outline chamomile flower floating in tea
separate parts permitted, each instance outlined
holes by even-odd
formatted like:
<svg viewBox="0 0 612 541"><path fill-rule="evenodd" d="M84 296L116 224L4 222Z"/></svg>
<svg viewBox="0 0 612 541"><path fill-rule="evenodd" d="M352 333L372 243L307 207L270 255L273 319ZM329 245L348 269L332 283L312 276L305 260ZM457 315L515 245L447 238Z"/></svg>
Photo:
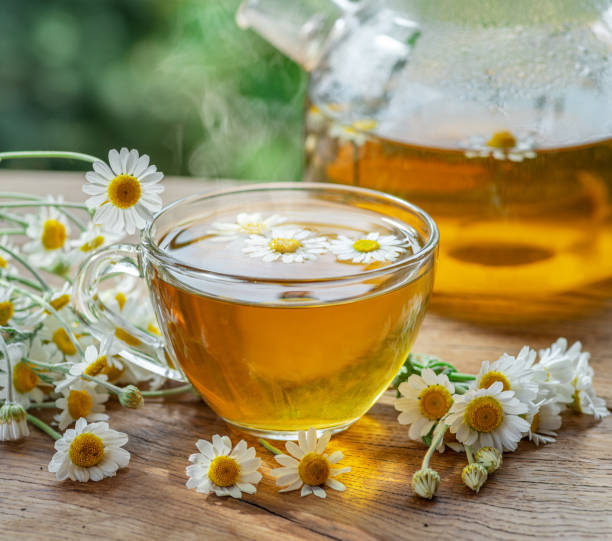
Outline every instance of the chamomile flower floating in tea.
<svg viewBox="0 0 612 541"><path fill-rule="evenodd" d="M352 239L342 235L330 242L330 251L335 254L340 261L345 261L349 260L355 263L359 263L368 264L377 261L383 262L387 261L390 262L395 260L407 249L404 247L405 241L400 239L393 235L382 235L377 232L370 232L366 236Z"/></svg>
<svg viewBox="0 0 612 541"><path fill-rule="evenodd" d="M70 247L69 236L70 228L67 218L53 206L41 207L39 214L30 214L25 217L28 224L26 235L31 240L23 246L23 252L28 254L31 262L40 267L53 267L58 264L64 266ZM50 204L62 203L64 198L57 198L47 197Z"/></svg>
<svg viewBox="0 0 612 541"><path fill-rule="evenodd" d="M286 443L285 447L290 456L283 454L277 454L273 457L283 467L274 469L269 473L276 478L276 484L284 487L279 492L286 492L301 489L301 496L312 494L321 498L326 498L325 486L338 491L344 491L346 486L334 478L343 473L350 472L350 467L339 468L335 466L344 456L342 452L336 451L329 455L323 453L331 437L332 430L325 431L321 437L317 438L315 429L311 428L307 431L298 431L298 445L290 441Z"/></svg>
<svg viewBox="0 0 612 541"><path fill-rule="evenodd" d="M241 498L242 493L252 494L256 493L256 486L263 476L258 471L261 464L261 459L256 457L255 449L247 446L246 442L242 439L232 450L232 443L228 436L213 435L212 442L201 439L195 442L199 452L191 455L189 459L192 464L186 467L186 472L189 478L186 484L187 488L193 488L198 492L205 494L213 492L218 496L230 496L234 498Z"/></svg>
<svg viewBox="0 0 612 541"><path fill-rule="evenodd" d="M456 395L448 415L445 419L445 423L449 425L451 432L455 433L459 442L478 448L486 446L496 447L501 451L514 451L523 435L529 428L529 423L520 415L527 414L528 407L516 398L513 391L503 391L503 382L497 381L486 389L468 390L464 395Z"/></svg>
<svg viewBox="0 0 612 541"><path fill-rule="evenodd" d="M80 418L84 418L89 422L109 420L109 416L104 413L105 409L104 403L108 400L109 396L107 392L103 389L99 389L97 383L83 380L78 380L63 389L62 393L63 397L56 399L56 407L62 411L53 418L58 424L60 430L63 430Z"/></svg>
<svg viewBox="0 0 612 541"><path fill-rule="evenodd" d="M525 418L530 425L528 432L529 441L533 441L536 446L555 442L557 435L556 431L562 426L562 419L560 414L563 408L562 404L552 398L540 401L535 404L528 404L529 410Z"/></svg>
<svg viewBox="0 0 612 541"><path fill-rule="evenodd" d="M245 247L241 250L251 258L261 258L265 263L279 260L285 263L300 263L317 259L319 255L326 253L328 249L328 242L326 238L305 229L287 226L287 227L273 229L267 236L259 235L251 235L245 241Z"/></svg>
<svg viewBox="0 0 612 541"><path fill-rule="evenodd" d="M76 423L75 428L66 430L63 436L54 443L56 451L48 466L49 471L56 474L57 480L62 481L68 479L81 482L94 481L99 481L106 477L114 477L119 468L127 467L130 460L130 453L122 448L128 441L127 435L109 428L107 422L99 422L88 424L84 418L79 418Z"/></svg>
<svg viewBox="0 0 612 541"><path fill-rule="evenodd" d="M525 345L516 357L504 353L498 360L492 363L488 361L484 361L481 366L480 370L472 386L474 389L485 389L490 387L494 382L498 381L502 383L504 391L512 390L520 401L527 404L535 400L538 393L538 385L534 378L534 371L532 367L536 357L536 352Z"/></svg>
<svg viewBox="0 0 612 541"><path fill-rule="evenodd" d="M208 233L215 236L212 241L226 241L235 239L241 236L258 235L266 235L271 232L273 228L275 228L286 221L286 218L276 214L264 218L262 213L257 212L255 213L239 213L236 218L235 222L213 222Z"/></svg>
<svg viewBox="0 0 612 541"><path fill-rule="evenodd" d="M398 417L399 424L410 424L409 436L411 439L419 441L428 434L437 422L447 414L453 403L454 386L444 374L436 375L432 369L424 368L420 375L412 374L407 381L400 384L398 390L402 396L395 401L395 409L401 412Z"/></svg>
<svg viewBox="0 0 612 541"><path fill-rule="evenodd" d="M101 161L93 162L93 170L86 174L87 183L82 190L91 196L86 202L89 209L95 209L93 224L101 224L112 232L133 234L136 230L143 229L148 218L162 206L162 201L159 195L165 189L159 184L164 175L153 165L149 165L149 157L145 155L140 156L135 149L122 148L119 152L114 149L109 151L108 158L110 166Z"/></svg>
<svg viewBox="0 0 612 541"><path fill-rule="evenodd" d="M520 162L526 159L531 159L536 157L535 146L533 137L529 136L518 138L510 132L506 131L495 132L489 139L481 136L472 136L464 143L459 145L465 149L465 156L468 158L484 158L491 157L497 160L508 160L516 162Z"/></svg>

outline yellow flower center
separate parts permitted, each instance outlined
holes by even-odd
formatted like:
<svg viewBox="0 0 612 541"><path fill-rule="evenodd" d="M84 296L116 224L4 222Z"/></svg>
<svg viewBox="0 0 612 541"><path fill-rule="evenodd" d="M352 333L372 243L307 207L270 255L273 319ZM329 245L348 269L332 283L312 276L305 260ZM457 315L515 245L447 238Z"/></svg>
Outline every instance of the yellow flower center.
<svg viewBox="0 0 612 541"><path fill-rule="evenodd" d="M234 485L237 483L240 473L240 467L236 460L230 457L221 455L215 458L211 463L208 472L209 479L216 485L222 487L226 487Z"/></svg>
<svg viewBox="0 0 612 541"><path fill-rule="evenodd" d="M105 239L103 236L99 235L93 239L81 245L80 250L83 252L88 252L94 250L99 247L104 243Z"/></svg>
<svg viewBox="0 0 612 541"><path fill-rule="evenodd" d="M70 460L77 466L85 468L93 467L101 462L104 456L104 445L100 437L91 433L82 433L76 437L70 445L69 454Z"/></svg>
<svg viewBox="0 0 612 541"><path fill-rule="evenodd" d="M490 396L483 396L473 399L468 405L464 413L465 422L473 429L479 432L490 432L496 429L501 423L503 419L503 408L498 400Z"/></svg>
<svg viewBox="0 0 612 541"><path fill-rule="evenodd" d="M73 419L78 419L82 417L87 417L91 412L93 401L89 393L85 390L71 390L67 399L68 412Z"/></svg>
<svg viewBox="0 0 612 541"><path fill-rule="evenodd" d="M358 120L352 123L352 126L356 129L362 131L368 131L373 129L377 126L377 122L375 120L371 119L366 119L362 120Z"/></svg>
<svg viewBox="0 0 612 541"><path fill-rule="evenodd" d="M119 339L131 346L134 347L141 345L141 341L136 337L135 337L128 332L121 328L116 328L114 335Z"/></svg>
<svg viewBox="0 0 612 541"><path fill-rule="evenodd" d="M4 259L1 255L0 257L0 268L5 268L7 267L7 263L6 259Z"/></svg>
<svg viewBox="0 0 612 541"><path fill-rule="evenodd" d="M70 301L70 295L66 294L65 294L51 300L49 303L57 312L66 306L67 306Z"/></svg>
<svg viewBox="0 0 612 541"><path fill-rule="evenodd" d="M84 372L87 375L91 376L106 375L109 381L113 382L119 379L125 371L125 366L121 365L120 367L116 366L116 363L110 364L108 363L106 355L102 355L95 361L88 365Z"/></svg>
<svg viewBox="0 0 612 541"><path fill-rule="evenodd" d="M282 254L289 253L294 253L303 245L299 240L290 238L277 238L270 241L268 245L270 249L274 251Z"/></svg>
<svg viewBox="0 0 612 541"><path fill-rule="evenodd" d="M582 413L580 394L577 388L576 387L577 382L577 378L573 378L572 384L574 387L574 393L572 398L572 402L570 403L570 407L579 413Z"/></svg>
<svg viewBox="0 0 612 541"><path fill-rule="evenodd" d="M110 182L107 189L108 199L113 205L121 209L127 209L137 204L140 199L142 190L139 180L131 175L122 174L116 177Z"/></svg>
<svg viewBox="0 0 612 541"><path fill-rule="evenodd" d="M536 433L538 431L540 423L540 414L536 413L533 418L531 423L530 430L532 433Z"/></svg>
<svg viewBox="0 0 612 541"><path fill-rule="evenodd" d="M60 351L66 355L73 355L77 352L74 344L73 344L64 328L59 328L54 332L52 336L52 340Z"/></svg>
<svg viewBox="0 0 612 541"><path fill-rule="evenodd" d="M265 227L263 223L259 222L250 222L240 226L242 230L246 233L251 234L260 234L263 232L264 228Z"/></svg>
<svg viewBox="0 0 612 541"><path fill-rule="evenodd" d="M431 420L438 420L446 414L450 408L453 402L452 396L446 388L442 385L437 384L428 386L420 393L418 398L419 402L419 408L423 416Z"/></svg>
<svg viewBox="0 0 612 541"><path fill-rule="evenodd" d="M498 371L490 371L483 375L479 384L479 388L483 389L487 389L493 384L500 381L503 385L503 392L511 389L510 384L506 376L502 373Z"/></svg>
<svg viewBox="0 0 612 541"><path fill-rule="evenodd" d="M39 378L26 362L20 360L13 368L12 379L14 388L19 393L24 394L33 390L39 384Z"/></svg>
<svg viewBox="0 0 612 541"><path fill-rule="evenodd" d="M161 336L161 332L157 326L154 323L150 322L149 322L147 326L147 331L151 333L156 335Z"/></svg>
<svg viewBox="0 0 612 541"><path fill-rule="evenodd" d="M42 244L46 250L56 250L64 246L67 235L65 226L60 222L53 219L45 220L41 237Z"/></svg>
<svg viewBox="0 0 612 541"><path fill-rule="evenodd" d="M364 253L370 252L380 249L380 244L376 240L364 239L359 239L353 243L353 247L356 251Z"/></svg>
<svg viewBox="0 0 612 541"><path fill-rule="evenodd" d="M517 143L516 139L512 133L508 131L501 131L493 134L489 141L488 140L487 145L494 148L503 149L509 149L515 147Z"/></svg>
<svg viewBox="0 0 612 541"><path fill-rule="evenodd" d="M323 485L322 484L329 479L331 469L329 461L323 456L317 453L311 453L306 454L301 460L298 467L298 472L301 479L305 484L313 486Z"/></svg>
<svg viewBox="0 0 612 541"><path fill-rule="evenodd" d="M115 296L115 300L116 300L119 306L120 311L123 310L125 304L127 299L126 298L125 294L121 292L118 292Z"/></svg>
<svg viewBox="0 0 612 541"><path fill-rule="evenodd" d="M0 302L0 325L5 326L8 322L12 317L14 313L14 304L10 301Z"/></svg>

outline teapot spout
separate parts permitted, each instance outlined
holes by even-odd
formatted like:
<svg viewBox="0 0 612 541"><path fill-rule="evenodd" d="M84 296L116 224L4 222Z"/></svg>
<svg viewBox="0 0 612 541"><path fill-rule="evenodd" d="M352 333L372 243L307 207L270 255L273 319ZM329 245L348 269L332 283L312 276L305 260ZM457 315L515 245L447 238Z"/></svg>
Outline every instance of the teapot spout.
<svg viewBox="0 0 612 541"><path fill-rule="evenodd" d="M275 47L309 71L315 69L331 40L343 32L346 23L345 16L356 10L356 4L347 0L303 0L299 1L275 0L244 0L236 13L236 22L242 29L251 28Z"/></svg>

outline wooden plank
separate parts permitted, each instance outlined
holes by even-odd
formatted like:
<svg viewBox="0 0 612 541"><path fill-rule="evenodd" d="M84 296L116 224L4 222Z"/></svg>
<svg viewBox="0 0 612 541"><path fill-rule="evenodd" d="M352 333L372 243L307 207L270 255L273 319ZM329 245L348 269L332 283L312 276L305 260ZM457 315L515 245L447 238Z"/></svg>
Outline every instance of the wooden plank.
<svg viewBox="0 0 612 541"><path fill-rule="evenodd" d="M228 433L228 428L196 397L189 395L163 400L149 399L138 413L111 406L112 427L128 433L131 464L114 478L98 483L57 482L46 468L54 449L51 440L36 430L24 442L0 444L0 539L46 540L56 537L64 540L90 538L126 540L190 539L412 539L424 537L444 540L486 538L609 539L612 526L612 502L611 417L597 424L589 417L566 413L558 442L539 449L524 441L516 453L506 455L504 465L476 496L460 483L459 475L466 459L451 452L434 456L431 463L443 479L435 501L424 501L413 496L409 482L424 453L423 446L409 440L406 428L397 424L392 393L387 393L360 422L331 440L330 449L342 449L353 472L343 477L348 489L344 494L328 490L328 499L300 498L298 493L278 494L271 478L265 474L256 494L241 501L206 497L185 488L187 458L198 438L209 438L215 433ZM444 357L465 371L476 371L482 359L493 359L503 352L516 352L524 343L540 349L561 336L581 340L593 356L597 390L609 403L612 399L612 307L609 283L585 291L582 301L593 309L577 318L555 321L486 325L428 315L414 349ZM1 171L0 189L65 195L67 199L82 200L79 174ZM208 182L169 179L165 202L212 186ZM258 445L258 454L264 458L264 474L275 464L268 453ZM482 307L482 314L502 311L493 304ZM230 436L236 442L242 435L233 431Z"/></svg>

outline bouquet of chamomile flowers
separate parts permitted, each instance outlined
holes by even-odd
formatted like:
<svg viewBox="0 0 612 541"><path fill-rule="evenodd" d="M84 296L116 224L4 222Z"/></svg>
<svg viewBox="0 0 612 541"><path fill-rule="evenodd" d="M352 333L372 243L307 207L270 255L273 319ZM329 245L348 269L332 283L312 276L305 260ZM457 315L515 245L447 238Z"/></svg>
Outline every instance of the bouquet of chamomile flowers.
<svg viewBox="0 0 612 541"><path fill-rule="evenodd" d="M560 338L548 348L537 352L527 346L523 347L516 357L505 353L495 362L484 361L477 376L459 373L455 367L448 363L435 358L410 355L394 382L398 396L395 402L399 423L410 426L408 434L411 439L423 441L429 448L423 460L421 469L412 476L412 488L418 496L429 499L433 497L440 483L440 475L428 466L434 450L443 452L446 446L457 452L466 454L468 463L462 471L462 481L477 493L491 474L502 465L502 452L513 452L521 439L527 438L537 446L554 442L562 423L561 413L568 408L600 419L610 414L603 399L597 396L593 387L594 372L589 364L590 354L582 350L580 341L569 347L566 339Z"/></svg>
<svg viewBox="0 0 612 541"><path fill-rule="evenodd" d="M79 319L72 306L72 284L80 263L95 250L116 242L144 227L150 215L161 208L162 173L149 163L149 157L124 148L109 151L108 163L88 155L66 152L22 152L0 153L0 159L44 156L83 160L92 163L92 170L86 174L83 191L90 196L84 204L66 201L60 196L43 198L12 192L0 192L0 441L17 440L28 436L30 423L56 439L56 452L48 467L59 479L96 480L115 475L116 470L127 465L130 454L122 447L127 441L127 436L109 428L106 405L113 394L123 407L140 408L145 396L158 396L167 392L158 390L166 379L121 357L130 333L120 328L98 340ZM111 275L98 302L117 312L144 332L159 334L152 308L136 279L114 282ZM33 414L44 407L56 410L51 427ZM140 391L139 384L147 384L148 391ZM160 367L166 362L159 358Z"/></svg>

